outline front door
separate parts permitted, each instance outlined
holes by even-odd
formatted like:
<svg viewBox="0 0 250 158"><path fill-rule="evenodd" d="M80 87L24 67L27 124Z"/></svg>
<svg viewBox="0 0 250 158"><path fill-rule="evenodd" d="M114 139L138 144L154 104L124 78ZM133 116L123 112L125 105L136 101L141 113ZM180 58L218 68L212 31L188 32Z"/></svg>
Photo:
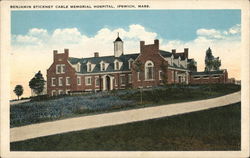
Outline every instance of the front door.
<svg viewBox="0 0 250 158"><path fill-rule="evenodd" d="M110 77L108 76L106 76L106 87L109 92L110 89Z"/></svg>

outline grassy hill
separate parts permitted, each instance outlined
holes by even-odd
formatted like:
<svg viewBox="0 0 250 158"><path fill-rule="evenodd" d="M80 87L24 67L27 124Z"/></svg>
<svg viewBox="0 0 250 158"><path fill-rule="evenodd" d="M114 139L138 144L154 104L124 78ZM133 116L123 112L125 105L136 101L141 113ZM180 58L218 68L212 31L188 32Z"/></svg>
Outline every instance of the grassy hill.
<svg viewBox="0 0 250 158"><path fill-rule="evenodd" d="M197 151L201 151L208 150L212 151L235 150L240 150L241 144L241 103L230 105L213 109L168 117L120 125L100 128L67 133L50 136L12 143L10 145L10 150L13 151L190 151L188 150Z"/></svg>
<svg viewBox="0 0 250 158"><path fill-rule="evenodd" d="M230 93L235 92L240 90L240 85L222 84L216 84L214 85L172 85L161 87L152 88L144 89L142 93L137 89L120 90L107 92L103 92L73 96L59 96L55 98L47 98L43 100L39 101L35 101L27 102L11 106L10 111L10 126L13 127L21 126L30 124L67 118L101 113L115 111L152 106L174 103L198 100L211 98L221 96ZM141 96L143 101L141 104Z"/></svg>

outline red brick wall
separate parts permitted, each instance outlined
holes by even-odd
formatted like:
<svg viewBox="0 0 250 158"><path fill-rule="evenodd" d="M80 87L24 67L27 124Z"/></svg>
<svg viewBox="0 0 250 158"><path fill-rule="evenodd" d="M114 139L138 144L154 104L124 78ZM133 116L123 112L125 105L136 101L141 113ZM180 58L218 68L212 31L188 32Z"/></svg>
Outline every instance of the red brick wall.
<svg viewBox="0 0 250 158"><path fill-rule="evenodd" d="M145 42L143 41L140 42L140 54L135 61L135 62L139 61L143 64L142 65L143 72L141 72L141 77L142 81L138 81L136 69L135 71L135 64L132 65L132 84L133 88L137 88L143 85L143 87L152 86L156 86L161 84L161 82L159 79L159 71L161 68L161 66L162 64L167 65L167 61L165 61L163 57L159 54L159 40L155 40L154 43L155 44L145 45ZM150 81L145 81L145 72L144 74L145 68L145 64L148 60L152 61L154 64L154 80ZM164 72L162 73L166 73L168 72Z"/></svg>
<svg viewBox="0 0 250 158"><path fill-rule="evenodd" d="M63 90L65 93L67 89L77 90L76 89L76 80L75 69L67 62L68 58L69 53L67 48L66 50L65 48L64 53L60 54L56 53L58 52L56 51L53 52L54 56L54 61L50 67L51 68L47 69L47 91L48 95L50 95L52 94L52 90L56 90L58 94L58 90ZM56 74L56 65L58 64L65 64L65 73L61 74ZM58 79L59 77L63 77L63 82L62 86L59 86L58 83ZM70 77L71 84L69 85L71 86L66 86L66 77ZM52 78L56 78L56 86L52 86L52 82L51 84Z"/></svg>
<svg viewBox="0 0 250 158"><path fill-rule="evenodd" d="M198 79L196 78L195 80L194 76L190 76L190 84L206 84L213 83L211 84L218 83L227 83L228 78L227 77L227 72L223 73L225 74L219 76L219 77L216 78L212 76L210 76L207 78L201 77L200 75L200 79Z"/></svg>

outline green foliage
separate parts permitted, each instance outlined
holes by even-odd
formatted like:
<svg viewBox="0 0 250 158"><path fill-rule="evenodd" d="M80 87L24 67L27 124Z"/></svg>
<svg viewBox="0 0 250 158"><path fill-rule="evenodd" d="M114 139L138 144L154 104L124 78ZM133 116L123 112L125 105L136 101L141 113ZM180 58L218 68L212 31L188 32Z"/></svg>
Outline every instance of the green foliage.
<svg viewBox="0 0 250 158"><path fill-rule="evenodd" d="M37 95L41 94L42 91L43 93L45 82L45 81L41 72L40 70L39 72L35 74L35 75L29 82L29 86Z"/></svg>
<svg viewBox="0 0 250 158"><path fill-rule="evenodd" d="M195 61L194 60L190 60L192 61L188 63L187 68L191 71L197 71L197 67Z"/></svg>
<svg viewBox="0 0 250 158"><path fill-rule="evenodd" d="M22 85L16 85L15 89L13 90L16 95L17 95L19 101L19 97L23 94L23 89Z"/></svg>
<svg viewBox="0 0 250 158"><path fill-rule="evenodd" d="M208 110L173 116L156 119L137 122L114 126L105 127L61 134L49 136L18 142L10 143L10 151L207 151L205 150L214 151L220 151L241 150L241 106L240 102L235 104Z"/></svg>
<svg viewBox="0 0 250 158"><path fill-rule="evenodd" d="M219 60L219 57L215 58L212 54L212 51L209 47L207 51L206 50L205 65L205 71L208 71L206 72L213 70L219 70L221 65L221 60Z"/></svg>

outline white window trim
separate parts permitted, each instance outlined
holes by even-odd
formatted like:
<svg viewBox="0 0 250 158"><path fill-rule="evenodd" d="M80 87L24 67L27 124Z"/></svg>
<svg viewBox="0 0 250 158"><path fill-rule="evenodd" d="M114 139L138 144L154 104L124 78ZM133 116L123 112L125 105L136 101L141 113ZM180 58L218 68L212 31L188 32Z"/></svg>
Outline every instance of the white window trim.
<svg viewBox="0 0 250 158"><path fill-rule="evenodd" d="M64 91L62 90L58 90L58 95L60 95L64 94ZM62 93L61 94L61 92L62 92Z"/></svg>
<svg viewBox="0 0 250 158"><path fill-rule="evenodd" d="M56 65L56 74L64 74L66 69L65 64L58 64ZM60 67L60 72L58 72L58 68ZM65 68L63 69L63 67ZM63 71L64 70L64 71Z"/></svg>
<svg viewBox="0 0 250 158"><path fill-rule="evenodd" d="M142 72L137 72L137 81L141 81L140 78L140 73Z"/></svg>
<svg viewBox="0 0 250 158"><path fill-rule="evenodd" d="M126 81L125 74L121 74L123 75L120 75L120 82L121 86L125 86L126 85ZM125 83L122 83L122 77L124 77L125 81Z"/></svg>
<svg viewBox="0 0 250 158"><path fill-rule="evenodd" d="M106 71L107 67L108 67L108 63L106 63L103 61L101 61L100 64L100 71L105 71ZM103 63L104 65L104 70L103 69Z"/></svg>
<svg viewBox="0 0 250 158"><path fill-rule="evenodd" d="M100 85L100 81L99 77L95 77L95 87L99 87ZM97 81L99 78L99 83ZM96 84L98 83L99 85Z"/></svg>
<svg viewBox="0 0 250 158"><path fill-rule="evenodd" d="M52 83L54 82L52 81L55 80L55 82L54 83L56 83L56 79L57 78L52 77L54 78L51 78L51 86L55 86L57 85Z"/></svg>
<svg viewBox="0 0 250 158"><path fill-rule="evenodd" d="M70 77L66 77L66 85L69 86L70 84ZM68 83L68 81L69 81L69 82Z"/></svg>
<svg viewBox="0 0 250 158"><path fill-rule="evenodd" d="M77 78L77 85L81 85L81 77L79 75ZM79 84L78 82L79 80Z"/></svg>
<svg viewBox="0 0 250 158"><path fill-rule="evenodd" d="M63 86L63 77L59 77L58 80L58 86ZM61 81L61 82L60 83L60 81Z"/></svg>
<svg viewBox="0 0 250 158"><path fill-rule="evenodd" d="M150 60L149 60L145 62L145 67L144 65L145 69L144 67L145 76L143 77L145 77L145 81L154 81L155 80L154 77L154 63ZM148 79L147 76L147 70L146 72L147 68L147 64L150 63L152 63L153 66L152 67L153 69L152 74L152 76L153 74L152 79Z"/></svg>
<svg viewBox="0 0 250 158"><path fill-rule="evenodd" d="M128 74L128 82L131 83L132 83L132 74Z"/></svg>
<svg viewBox="0 0 250 158"><path fill-rule="evenodd" d="M51 93L52 96L56 96L56 90L52 90ZM55 93L55 95L52 94Z"/></svg>
<svg viewBox="0 0 250 158"><path fill-rule="evenodd" d="M159 80L163 80L162 77L161 73L163 73L163 71L161 70L159 70Z"/></svg>
<svg viewBox="0 0 250 158"><path fill-rule="evenodd" d="M90 76L86 76L85 79L85 85L92 85L92 77ZM88 83L88 79L90 79L90 83Z"/></svg>

